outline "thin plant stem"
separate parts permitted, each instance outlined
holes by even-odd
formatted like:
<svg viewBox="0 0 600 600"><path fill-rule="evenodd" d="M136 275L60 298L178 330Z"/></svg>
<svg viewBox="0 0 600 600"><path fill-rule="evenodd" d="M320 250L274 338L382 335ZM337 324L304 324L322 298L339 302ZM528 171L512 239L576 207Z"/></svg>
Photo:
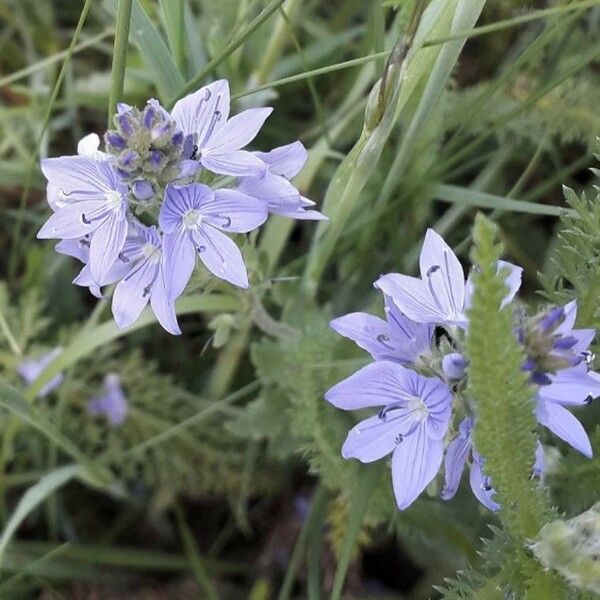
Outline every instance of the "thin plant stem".
<svg viewBox="0 0 600 600"><path fill-rule="evenodd" d="M108 108L108 127L111 127L112 116L115 111L117 103L123 96L126 64L126 59L133 0L119 0L118 4L116 20L116 25L111 76L111 84Z"/></svg>

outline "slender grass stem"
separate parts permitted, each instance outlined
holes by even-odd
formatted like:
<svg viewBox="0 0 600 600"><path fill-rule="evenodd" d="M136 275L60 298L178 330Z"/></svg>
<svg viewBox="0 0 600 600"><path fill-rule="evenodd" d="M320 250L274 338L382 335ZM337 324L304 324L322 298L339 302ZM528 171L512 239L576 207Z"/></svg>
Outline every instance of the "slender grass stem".
<svg viewBox="0 0 600 600"><path fill-rule="evenodd" d="M245 40L273 14L277 11L285 0L272 0L242 31L241 33L232 40L211 60L204 67L196 76L186 83L180 92L167 103L167 107L172 107L177 100L186 94L198 87L210 73L232 53L243 44Z"/></svg>
<svg viewBox="0 0 600 600"><path fill-rule="evenodd" d="M126 57L133 0L119 0L118 4L112 66L111 73L111 84L108 109L108 126L111 127L112 116L116 108L117 102L122 98L123 94L126 64Z"/></svg>

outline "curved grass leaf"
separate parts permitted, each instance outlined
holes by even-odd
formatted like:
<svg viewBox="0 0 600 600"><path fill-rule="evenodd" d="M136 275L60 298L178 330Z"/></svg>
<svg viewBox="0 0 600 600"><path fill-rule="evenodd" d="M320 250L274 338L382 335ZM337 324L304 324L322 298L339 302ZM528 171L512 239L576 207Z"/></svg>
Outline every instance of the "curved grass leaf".
<svg viewBox="0 0 600 600"><path fill-rule="evenodd" d="M156 318L150 309L146 308L138 320L127 329L119 329L112 320L92 328L82 330L56 359L44 370L27 390L26 397L31 401L35 398L40 389L57 374L103 345L148 325L156 322ZM240 308L240 302L236 297L219 294L203 295L184 296L177 304L176 309L178 315L200 312L218 312L235 311Z"/></svg>
<svg viewBox="0 0 600 600"><path fill-rule="evenodd" d="M0 538L0 563L2 563L4 552L10 540L15 532L22 523L33 510L58 489L73 479L84 476L85 472L83 466L79 465L67 465L52 471L40 479L38 483L28 489L19 502L15 510L8 521Z"/></svg>

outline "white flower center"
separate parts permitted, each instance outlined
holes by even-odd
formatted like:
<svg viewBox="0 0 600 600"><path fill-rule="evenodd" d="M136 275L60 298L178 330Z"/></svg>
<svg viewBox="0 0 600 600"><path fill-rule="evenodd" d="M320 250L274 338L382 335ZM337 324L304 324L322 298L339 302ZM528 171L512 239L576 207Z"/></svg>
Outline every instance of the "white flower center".
<svg viewBox="0 0 600 600"><path fill-rule="evenodd" d="M122 202L122 198L120 192L116 190L110 190L105 193L105 197L108 209L111 210L115 210L119 208Z"/></svg>
<svg viewBox="0 0 600 600"><path fill-rule="evenodd" d="M195 210L191 210L184 214L183 219L183 223L186 228L189 229L195 228L201 221L202 218L200 212Z"/></svg>
<svg viewBox="0 0 600 600"><path fill-rule="evenodd" d="M160 249L152 244L150 243L145 243L142 248L143 257L152 260L158 260L160 257Z"/></svg>
<svg viewBox="0 0 600 600"><path fill-rule="evenodd" d="M407 406L416 421L424 421L428 418L429 414L429 410L427 406L424 402L422 398L413 396L407 400Z"/></svg>

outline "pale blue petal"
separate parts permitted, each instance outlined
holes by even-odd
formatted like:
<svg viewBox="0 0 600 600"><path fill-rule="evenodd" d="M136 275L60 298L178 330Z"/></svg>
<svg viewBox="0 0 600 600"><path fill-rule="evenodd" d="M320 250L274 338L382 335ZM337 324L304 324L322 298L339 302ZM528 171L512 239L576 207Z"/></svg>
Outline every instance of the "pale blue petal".
<svg viewBox="0 0 600 600"><path fill-rule="evenodd" d="M394 449L392 461L392 475L394 491L398 508L403 511L419 496L436 475L442 462L443 452L443 440L434 440L427 435L426 426L422 425L405 437L401 443Z"/></svg>
<svg viewBox="0 0 600 600"><path fill-rule="evenodd" d="M119 328L125 328L135 322L149 301L152 283L156 279L158 266L157 262L149 259L145 259L140 263L133 266L131 272L122 280L117 285L114 291L112 299L112 310L115 321Z"/></svg>
<svg viewBox="0 0 600 600"><path fill-rule="evenodd" d="M560 405L553 402L549 402L539 401L536 413L538 421L549 429L557 436L566 442L574 448L589 458L591 458L593 453L589 438L580 422L567 409Z"/></svg>
<svg viewBox="0 0 600 600"><path fill-rule="evenodd" d="M127 237L128 227L127 219L114 212L112 212L95 231L91 239L89 264L92 277L95 282L99 285L103 285L103 282L117 260L119 254L123 248Z"/></svg>
<svg viewBox="0 0 600 600"><path fill-rule="evenodd" d="M491 486L489 479L483 474L481 460L479 459L472 462L470 470L470 485L474 494L481 504L482 504L491 511L496 512L501 508L499 504L492 499L496 492Z"/></svg>
<svg viewBox="0 0 600 600"><path fill-rule="evenodd" d="M234 116L226 122L216 131L209 138L206 143L200 146L202 156L206 156L215 154L219 155L228 152L235 151L241 149L254 139L267 118L271 113L273 109L268 107L266 108L253 108L242 112Z"/></svg>
<svg viewBox="0 0 600 600"><path fill-rule="evenodd" d="M265 222L268 216L265 203L257 199L234 190L228 189L220 189L215 191L214 198L203 202L201 210L206 221L215 227L227 231L239 233L245 233L257 228Z"/></svg>
<svg viewBox="0 0 600 600"><path fill-rule="evenodd" d="M192 235L200 258L208 270L216 276L242 288L247 288L249 284L246 269L241 252L234 242L224 234L212 227L206 226L193 231Z"/></svg>
<svg viewBox="0 0 600 600"><path fill-rule="evenodd" d="M151 297L151 306L159 322L165 330L174 335L180 335L181 331L178 324L175 308L173 301L169 300L165 284L165 279L162 267L153 287Z"/></svg>
<svg viewBox="0 0 600 600"><path fill-rule="evenodd" d="M444 460L445 482L441 495L441 499L448 500L454 497L458 489L465 464L472 446L472 443L469 437L458 436L448 445Z"/></svg>
<svg viewBox="0 0 600 600"><path fill-rule="evenodd" d="M274 149L268 152L256 152L256 155L266 163L271 173L285 177L287 179L291 179L299 173L306 162L307 158L307 152L301 141L297 141Z"/></svg>
<svg viewBox="0 0 600 600"><path fill-rule="evenodd" d="M342 456L347 459L355 458L364 463L376 461L392 452L396 445L402 441L403 437L414 425L414 421L410 416L410 411L406 410L395 410L384 418L377 415L362 421L350 430L342 448Z"/></svg>
<svg viewBox="0 0 600 600"><path fill-rule="evenodd" d="M205 168L215 173L234 176L249 176L260 177L265 173L266 165L258 158L250 152L243 150L233 150L217 153L216 152L200 156L200 162Z"/></svg>
<svg viewBox="0 0 600 600"><path fill-rule="evenodd" d="M181 226L179 229L164 235L163 242L164 264L164 277L166 288L167 296L172 302L182 294L190 279L195 266L196 249L188 231Z"/></svg>

